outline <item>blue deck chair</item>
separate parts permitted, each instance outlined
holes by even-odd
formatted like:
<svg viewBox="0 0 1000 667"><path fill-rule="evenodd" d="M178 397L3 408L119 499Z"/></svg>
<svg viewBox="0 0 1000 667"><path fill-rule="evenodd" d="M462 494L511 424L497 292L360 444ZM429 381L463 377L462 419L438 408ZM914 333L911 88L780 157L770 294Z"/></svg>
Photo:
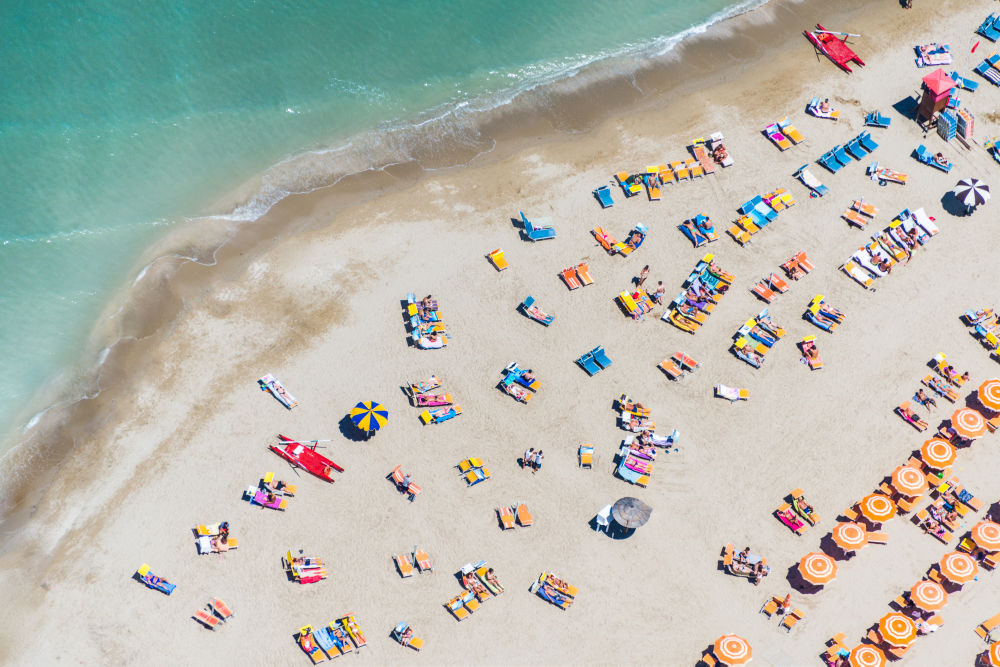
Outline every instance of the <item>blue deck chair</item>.
<svg viewBox="0 0 1000 667"><path fill-rule="evenodd" d="M707 236L699 235L700 241L696 238L694 233L684 225L678 225L678 227L691 242L697 247L708 243L710 240Z"/></svg>
<svg viewBox="0 0 1000 667"><path fill-rule="evenodd" d="M978 82L967 79L959 75L956 70L949 74L950 78L958 84L958 86L970 92L975 92L978 87Z"/></svg>
<svg viewBox="0 0 1000 667"><path fill-rule="evenodd" d="M880 146L872 139L870 133L865 131L858 136L857 140L863 149L870 153Z"/></svg>
<svg viewBox="0 0 1000 667"><path fill-rule="evenodd" d="M844 146L844 150L858 161L862 160L867 154L862 147L859 139L855 138L849 142Z"/></svg>
<svg viewBox="0 0 1000 667"><path fill-rule="evenodd" d="M524 219L523 223L526 236L529 240L533 241L555 238L556 236L556 231L551 228L535 228L530 221Z"/></svg>
<svg viewBox="0 0 1000 667"><path fill-rule="evenodd" d="M760 200L756 205L754 210L761 216L765 218L769 222L777 218L777 212L772 208Z"/></svg>
<svg viewBox="0 0 1000 667"><path fill-rule="evenodd" d="M607 357L603 346L598 346L591 351L592 357L601 368L604 369L608 368L613 363L611 359Z"/></svg>
<svg viewBox="0 0 1000 667"><path fill-rule="evenodd" d="M852 161L850 157L845 151L844 147L837 145L833 150L833 156L841 165L845 166L850 165Z"/></svg>
<svg viewBox="0 0 1000 667"><path fill-rule="evenodd" d="M991 66L989 62L985 61L974 68L974 71L978 73L995 85L1000 86L1000 73Z"/></svg>
<svg viewBox="0 0 1000 667"><path fill-rule="evenodd" d="M994 42L1000 39L1000 31L998 31L996 25L997 17L991 13L984 21L977 30L977 33Z"/></svg>
<svg viewBox="0 0 1000 667"><path fill-rule="evenodd" d="M598 188L593 191L594 194L603 208L607 208L613 206L613 200L611 194L610 187L606 185Z"/></svg>
<svg viewBox="0 0 1000 667"><path fill-rule="evenodd" d="M588 374L592 376L601 371L601 369L594 361L592 352L588 352L576 360L576 361Z"/></svg>
<svg viewBox="0 0 1000 667"><path fill-rule="evenodd" d="M822 155L817 161L823 166L833 173L839 171L842 167L839 162L837 162L832 153L832 150Z"/></svg>
<svg viewBox="0 0 1000 667"><path fill-rule="evenodd" d="M889 117L883 116L877 111L873 111L866 116L865 125L875 127L886 128L890 126L891 120Z"/></svg>

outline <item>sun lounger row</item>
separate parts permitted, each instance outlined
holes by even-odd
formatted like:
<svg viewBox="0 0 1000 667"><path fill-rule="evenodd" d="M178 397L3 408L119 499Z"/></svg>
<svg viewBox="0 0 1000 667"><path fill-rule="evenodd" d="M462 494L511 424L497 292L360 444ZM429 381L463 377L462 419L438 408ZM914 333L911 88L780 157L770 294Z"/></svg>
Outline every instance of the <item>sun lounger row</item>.
<svg viewBox="0 0 1000 667"><path fill-rule="evenodd" d="M782 151L786 150L794 144L800 143L804 141L804 137L786 117L765 127L762 132L768 138Z"/></svg>
<svg viewBox="0 0 1000 667"><path fill-rule="evenodd" d="M825 302L823 295L816 295L810 302L805 313L805 318L819 328L825 331L832 333L843 321L845 317L843 312L829 304Z"/></svg>
<svg viewBox="0 0 1000 667"><path fill-rule="evenodd" d="M415 546L412 552L405 552L392 557L402 579L412 576L415 572L424 573L433 570L428 554Z"/></svg>
<svg viewBox="0 0 1000 667"><path fill-rule="evenodd" d="M199 525L195 528L196 538L196 546L200 555L212 553L224 553L239 546L238 541L229 531L229 522L225 521L211 526Z"/></svg>
<svg viewBox="0 0 1000 667"><path fill-rule="evenodd" d="M520 502L510 506L501 506L497 508L498 515L501 525L502 530L510 529L515 527L515 521L522 527L529 527L533 525L533 517L527 508L525 503Z"/></svg>
<svg viewBox="0 0 1000 667"><path fill-rule="evenodd" d="M666 311L661 318L682 330L693 334L700 328L732 283L735 277L722 269L714 262L714 254L709 253L705 255L685 281L684 288L671 304L671 308Z"/></svg>
<svg viewBox="0 0 1000 667"><path fill-rule="evenodd" d="M776 213L791 207L796 203L792 195L783 188L776 188L775 190L762 196L763 202L772 208Z"/></svg>
<svg viewBox="0 0 1000 667"><path fill-rule="evenodd" d="M875 279L886 276L895 264L909 257L918 244L923 245L940 231L933 220L922 208L914 211L905 208L884 231L872 235L873 242L861 247L841 268L857 282L868 289L874 289L872 285Z"/></svg>
<svg viewBox="0 0 1000 667"><path fill-rule="evenodd" d="M204 609L200 609L193 614L193 618L204 625L205 627L214 631L219 624L226 622L232 618L234 614L225 602L218 598L214 598Z"/></svg>
<svg viewBox="0 0 1000 667"><path fill-rule="evenodd" d="M931 43L924 45L919 45L915 47L916 57L915 61L918 68L948 65L952 63L952 57L950 45L946 44Z"/></svg>
<svg viewBox="0 0 1000 667"><path fill-rule="evenodd" d="M538 578L532 585L529 590L559 608L565 610L571 606L579 592L577 588L567 583L550 572L542 572Z"/></svg>
<svg viewBox="0 0 1000 667"><path fill-rule="evenodd" d="M517 307L528 319L534 320L540 324L547 327L556 319L554 315L550 315L535 305L535 298L529 294ZM590 278L589 272L586 277ZM580 266L586 266L584 263Z"/></svg>
<svg viewBox="0 0 1000 667"><path fill-rule="evenodd" d="M560 274L567 286L571 291L583 286L591 285L594 281L589 272L589 266L587 262L582 262L577 265L565 268ZM534 302L533 298L529 296L522 305L522 310L530 317L547 326L551 323L551 318L543 314L538 317L533 317L529 310Z"/></svg>
<svg viewBox="0 0 1000 667"><path fill-rule="evenodd" d="M671 380L679 380L688 373L693 373L700 365L693 359L682 352L676 352L673 356L661 362L658 366Z"/></svg>
<svg viewBox="0 0 1000 667"><path fill-rule="evenodd" d="M967 310L962 317L970 328L970 333L975 337L979 338L982 344L995 353L1000 345L1000 321L993 309L988 308L977 311Z"/></svg>
<svg viewBox="0 0 1000 667"><path fill-rule="evenodd" d="M858 161L864 159L866 155L878 148L878 144L872 139L869 131L863 131L856 137L843 146L836 146L819 158L818 162L829 170L834 173L851 163L851 157Z"/></svg>
<svg viewBox="0 0 1000 667"><path fill-rule="evenodd" d="M922 143L914 150L914 156L922 163L934 167L947 173L951 170L953 165L939 153L935 155L928 151Z"/></svg>
<svg viewBox="0 0 1000 667"><path fill-rule="evenodd" d="M588 374L592 376L604 369L608 368L613 362L607 356L603 346L597 346L592 350L581 356L576 361Z"/></svg>
<svg viewBox="0 0 1000 667"><path fill-rule="evenodd" d="M644 487L649 484L651 474L653 470L656 451L653 445L643 446L636 443L634 436L628 436L623 442L618 453L618 464L616 470L618 476L629 483Z"/></svg>
<svg viewBox="0 0 1000 667"><path fill-rule="evenodd" d="M829 103L829 98L822 100L818 97L813 97L807 105L807 112L816 117L834 120L839 119L840 111L832 108Z"/></svg>
<svg viewBox="0 0 1000 667"><path fill-rule="evenodd" d="M692 139L692 143L688 148L706 175L713 174L716 170L718 165L724 166L716 155L720 151L711 151L709 144L704 138Z"/></svg>
<svg viewBox="0 0 1000 667"><path fill-rule="evenodd" d="M827 187L818 180L809 170L807 165L802 165L793 175L797 178L807 187L811 189L811 196L823 196L829 191Z"/></svg>
<svg viewBox="0 0 1000 667"><path fill-rule="evenodd" d="M790 194L780 188L774 192L768 193L766 202L764 196L758 195L741 205L738 210L741 217L737 219L735 224L727 231L734 239L742 245L749 243L752 237L777 218L778 211L782 210L795 203Z"/></svg>
<svg viewBox="0 0 1000 667"><path fill-rule="evenodd" d="M776 299L778 295L787 292L789 288L788 284L773 272L766 276L749 290L765 302L771 303Z"/></svg>
<svg viewBox="0 0 1000 667"><path fill-rule="evenodd" d="M638 288L635 292L622 291L617 298L617 300L625 312L634 320L639 320L644 319L645 314L649 313L652 309L654 305L648 293Z"/></svg>
<svg viewBox="0 0 1000 667"><path fill-rule="evenodd" d="M407 293L406 298L406 315L408 319L410 330L409 334L414 344L421 349L440 349L446 346L448 341L444 324L436 301L432 301L429 296L417 302L413 293Z"/></svg>
<svg viewBox="0 0 1000 667"><path fill-rule="evenodd" d="M866 174L874 181L878 181L881 186L887 182L892 182L905 185L908 180L908 175L890 168L880 166L879 161L874 161L867 167Z"/></svg>
<svg viewBox="0 0 1000 667"><path fill-rule="evenodd" d="M696 247L718 240L714 227L710 218L703 214L698 214L693 218L686 220L678 227Z"/></svg>
<svg viewBox="0 0 1000 667"><path fill-rule="evenodd" d="M528 391L535 392L540 388L540 381L536 379L530 369L523 369L519 367L516 361L510 363L504 370L505 375L500 381L499 386L504 392L510 395L520 402L526 403L532 398L533 394Z"/></svg>
<svg viewBox="0 0 1000 667"><path fill-rule="evenodd" d="M630 231L625 242L619 242L601 227L597 227L592 230L592 233L600 245L611 255L618 254L626 256L640 247L648 233L648 228L641 223L637 223L631 232Z"/></svg>
<svg viewBox="0 0 1000 667"><path fill-rule="evenodd" d="M414 635L412 629L406 621L398 623L392 632L393 639L403 645L418 651L422 649L424 645L424 640Z"/></svg>
<svg viewBox="0 0 1000 667"><path fill-rule="evenodd" d="M877 214L878 210L875 206L862 200L854 200L851 205L841 216L852 226L862 229L866 228L869 221Z"/></svg>
<svg viewBox="0 0 1000 667"><path fill-rule="evenodd" d="M352 615L348 615L316 630L310 625L302 626L297 634L296 638L300 647L310 658L314 664L322 662L327 656L332 659L351 652L355 648L359 650L367 644L366 638Z"/></svg>
<svg viewBox="0 0 1000 667"><path fill-rule="evenodd" d="M798 280L808 274L815 268L804 251L800 251L790 259L780 266L785 272L788 278L794 280Z"/></svg>
<svg viewBox="0 0 1000 667"><path fill-rule="evenodd" d="M471 457L459 463L456 466L468 485L470 487L490 478L491 474L489 470L479 458Z"/></svg>
<svg viewBox="0 0 1000 667"><path fill-rule="evenodd" d="M974 68L974 71L982 76L995 85L1000 86L1000 55L994 54L987 58Z"/></svg>
<svg viewBox="0 0 1000 667"><path fill-rule="evenodd" d="M755 317L744 323L737 331L734 337L733 350L737 357L756 368L760 368L767 353L777 341L785 335L785 330L771 321L767 307Z"/></svg>
<svg viewBox="0 0 1000 667"><path fill-rule="evenodd" d="M468 563L462 567L458 574L465 588L465 592L448 601L444 606L448 609L457 620L461 621L479 609L481 603L502 593L504 589L499 583L493 573L492 568L488 568L485 560L474 563Z"/></svg>
<svg viewBox="0 0 1000 667"><path fill-rule="evenodd" d="M299 556L293 556L290 548L282 558L282 567L292 579L300 584L304 584L315 583L324 579L328 576L325 565L321 559L314 557L308 557L303 555L301 550L299 550Z"/></svg>
<svg viewBox="0 0 1000 667"><path fill-rule="evenodd" d="M251 506L257 505L262 508L268 508L281 511L286 511L288 504L288 500L283 498L268 487L262 488L259 484L256 486L250 486L244 493L244 499L248 500Z"/></svg>

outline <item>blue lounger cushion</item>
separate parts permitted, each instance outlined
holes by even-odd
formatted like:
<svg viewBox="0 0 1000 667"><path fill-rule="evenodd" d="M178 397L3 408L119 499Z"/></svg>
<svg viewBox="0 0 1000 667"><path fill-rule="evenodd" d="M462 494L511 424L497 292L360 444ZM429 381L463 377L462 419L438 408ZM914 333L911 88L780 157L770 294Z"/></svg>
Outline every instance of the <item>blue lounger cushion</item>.
<svg viewBox="0 0 1000 667"><path fill-rule="evenodd" d="M601 371L601 369L594 361L592 354L590 351L576 360L576 361L588 374L592 376Z"/></svg>
<svg viewBox="0 0 1000 667"><path fill-rule="evenodd" d="M604 209L610 207L614 204L611 194L610 187L606 185L594 190L594 194Z"/></svg>
<svg viewBox="0 0 1000 667"><path fill-rule="evenodd" d="M611 359L607 357L603 346L598 346L591 351L592 357L596 363L605 369L609 367L613 363Z"/></svg>

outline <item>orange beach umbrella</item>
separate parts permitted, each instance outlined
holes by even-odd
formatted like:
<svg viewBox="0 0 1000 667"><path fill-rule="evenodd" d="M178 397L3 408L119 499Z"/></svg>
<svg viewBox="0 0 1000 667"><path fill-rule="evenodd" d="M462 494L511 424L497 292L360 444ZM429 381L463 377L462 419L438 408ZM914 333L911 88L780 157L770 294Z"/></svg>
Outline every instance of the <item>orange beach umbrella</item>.
<svg viewBox="0 0 1000 667"><path fill-rule="evenodd" d="M891 485L901 494L911 497L919 496L927 489L928 485L927 479L923 473L915 467L907 465L903 465L896 468L892 475Z"/></svg>
<svg viewBox="0 0 1000 667"><path fill-rule="evenodd" d="M740 665L749 661L752 656L752 648L747 640L737 634L723 635L714 642L713 652L716 658L727 665Z"/></svg>
<svg viewBox="0 0 1000 667"><path fill-rule="evenodd" d="M981 548L988 551L1000 551L1000 525L991 521L986 520L978 523L974 526L971 532L972 540Z"/></svg>
<svg viewBox="0 0 1000 667"><path fill-rule="evenodd" d="M798 568L804 579L816 585L826 584L835 578L837 571L837 566L833 559L825 553L817 552L812 552L801 558Z"/></svg>
<svg viewBox="0 0 1000 667"><path fill-rule="evenodd" d="M917 631L914 622L907 616L898 612L891 612L880 619L878 627L878 633L885 642L894 646L901 647L907 646L917 637Z"/></svg>
<svg viewBox="0 0 1000 667"><path fill-rule="evenodd" d="M886 655L878 648L870 644L861 644L853 649L850 653L849 660L851 667L883 667L886 662Z"/></svg>
<svg viewBox="0 0 1000 667"><path fill-rule="evenodd" d="M972 439L980 437L986 432L987 426L985 418L978 412L970 408L961 408L954 413L951 419L953 427L960 437Z"/></svg>
<svg viewBox="0 0 1000 667"><path fill-rule="evenodd" d="M947 602L948 594L941 585L936 582L926 579L917 582L910 590L910 600L917 607L926 611L936 611L942 609Z"/></svg>
<svg viewBox="0 0 1000 667"><path fill-rule="evenodd" d="M947 554L939 561L939 566L942 574L951 581L958 584L963 584L973 580L978 575L978 566L974 558L968 554L963 552L955 551Z"/></svg>
<svg viewBox="0 0 1000 667"><path fill-rule="evenodd" d="M1000 411L1000 379L994 378L986 381L978 388L978 399L983 406L994 411Z"/></svg>
<svg viewBox="0 0 1000 667"><path fill-rule="evenodd" d="M937 470L942 470L952 464L956 457L956 452L954 446L948 441L939 438L935 438L926 441L921 447L921 458L926 465Z"/></svg>
<svg viewBox="0 0 1000 667"><path fill-rule="evenodd" d="M859 503L859 508L861 512L865 517L874 522L881 523L895 516L896 512L896 506L888 496L880 493L874 493L862 499Z"/></svg>
<svg viewBox="0 0 1000 667"><path fill-rule="evenodd" d="M995 667L1000 667L1000 641L993 643L990 647L988 651L988 656L989 664Z"/></svg>
<svg viewBox="0 0 1000 667"><path fill-rule="evenodd" d="M846 551L855 551L867 545L868 541L867 536L867 532L864 527L856 523L848 522L840 522L834 528L832 532L832 538L837 545Z"/></svg>

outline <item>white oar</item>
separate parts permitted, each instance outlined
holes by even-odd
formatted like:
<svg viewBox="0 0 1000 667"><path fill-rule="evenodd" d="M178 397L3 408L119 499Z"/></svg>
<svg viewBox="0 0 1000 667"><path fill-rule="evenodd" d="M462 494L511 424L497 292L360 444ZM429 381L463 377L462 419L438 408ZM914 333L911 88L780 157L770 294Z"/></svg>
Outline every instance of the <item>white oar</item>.
<svg viewBox="0 0 1000 667"><path fill-rule="evenodd" d="M862 35L858 34L849 33L824 30L815 30L811 32L825 34L841 35L858 37L862 37Z"/></svg>

